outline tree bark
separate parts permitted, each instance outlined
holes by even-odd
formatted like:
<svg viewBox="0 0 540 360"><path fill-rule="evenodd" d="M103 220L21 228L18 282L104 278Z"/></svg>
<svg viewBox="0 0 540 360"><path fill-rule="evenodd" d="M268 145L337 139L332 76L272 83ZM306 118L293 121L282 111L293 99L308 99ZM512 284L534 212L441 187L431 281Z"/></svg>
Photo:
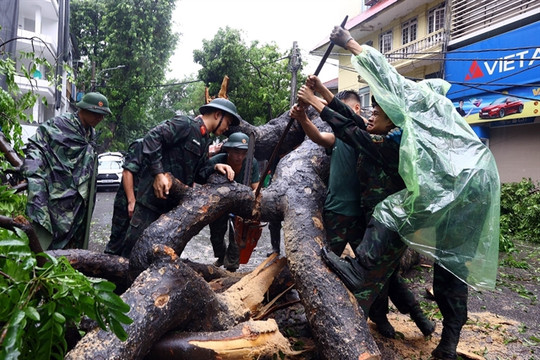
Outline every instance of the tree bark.
<svg viewBox="0 0 540 360"><path fill-rule="evenodd" d="M96 328L90 332L66 355L66 359L92 359L96 358L111 359L142 359L166 332L173 330L180 330L189 332L208 331L222 331L247 320L258 308L273 279L285 267L285 259L269 258L256 269L222 294L215 294L206 281L185 264L169 247L159 245L154 247L154 263L140 274L128 290L121 297L131 308L127 315L133 320L132 324L123 326L128 334L128 339L122 342L111 332ZM288 346L283 346L282 351L292 351Z"/></svg>
<svg viewBox="0 0 540 360"><path fill-rule="evenodd" d="M189 240L206 225L231 210L243 217L257 216L262 221L284 221L285 249L289 269L306 312L307 318L319 347L323 359L380 359L380 353L370 333L363 314L353 296L334 273L327 268L320 256L321 246L326 242L322 219L322 209L326 192L325 181L328 175L329 159L324 150L310 141L304 141L304 133L294 126L284 142L284 153L296 146L296 149L283 157L278 165L273 183L255 200L252 190L245 186L229 182L215 175L209 184L181 190L181 205L161 217L147 228L133 248L129 263L131 274L138 277L122 298L133 307L128 315L134 319L129 331L130 337L126 343L122 343L113 335L97 330L85 336L70 355L73 359L84 354L84 358L114 358L137 359L150 350L151 345L172 328L181 328L185 331L215 331L224 330L252 316L259 300L254 300L252 305L237 306L244 284L259 281L243 279L221 294L214 293L207 282L176 257L181 254ZM257 137L256 153L269 156L289 118L286 113L267 125L257 128L242 123L240 127L245 132L254 131ZM260 279L260 289L268 288L274 275ZM93 346L97 348L90 357L88 353ZM316 123L322 126L319 118Z"/></svg>
<svg viewBox="0 0 540 360"><path fill-rule="evenodd" d="M327 268L320 256L321 247L326 240L322 219L322 207L326 192L326 188L320 177L324 162L329 161L323 150L310 141L305 141L298 149L284 158L280 176L276 186L286 189L283 196L285 247L290 271L296 283L296 288L300 294L311 327L325 359L380 359L380 352L370 333L363 313L353 296L334 273Z"/></svg>

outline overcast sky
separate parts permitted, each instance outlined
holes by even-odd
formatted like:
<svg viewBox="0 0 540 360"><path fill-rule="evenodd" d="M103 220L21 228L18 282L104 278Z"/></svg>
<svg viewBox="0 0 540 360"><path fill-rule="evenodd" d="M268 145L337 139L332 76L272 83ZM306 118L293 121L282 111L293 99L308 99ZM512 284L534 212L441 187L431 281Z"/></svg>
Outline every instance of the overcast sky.
<svg viewBox="0 0 540 360"><path fill-rule="evenodd" d="M219 28L231 27L242 31L242 37L248 45L255 39L264 44L275 42L282 51L289 51L296 40L301 51L302 60L309 63L301 72L305 74L313 73L321 58L320 56L309 55L309 51L328 37L334 25L340 24L345 15L337 4L340 1L317 0L177 0L176 8L173 18L175 25L175 31L181 33L175 53L171 59L171 70L167 77L180 79L199 70L199 65L193 62L193 50L202 48L202 39L209 40L213 39ZM338 70L335 61L329 60L324 66L320 76L323 81L328 81L338 76Z"/></svg>

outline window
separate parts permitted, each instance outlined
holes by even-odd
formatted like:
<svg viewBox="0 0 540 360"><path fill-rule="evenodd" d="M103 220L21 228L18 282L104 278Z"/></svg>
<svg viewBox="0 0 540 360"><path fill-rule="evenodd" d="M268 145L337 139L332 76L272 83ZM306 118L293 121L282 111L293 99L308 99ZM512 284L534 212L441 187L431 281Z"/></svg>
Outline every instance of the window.
<svg viewBox="0 0 540 360"><path fill-rule="evenodd" d="M402 44L404 45L414 41L417 39L417 19L412 19L402 24Z"/></svg>
<svg viewBox="0 0 540 360"><path fill-rule="evenodd" d="M365 87L363 88L358 90L358 92L361 102L361 107L363 111L368 111L370 107L370 89L369 87Z"/></svg>
<svg viewBox="0 0 540 360"><path fill-rule="evenodd" d="M428 11L428 33L432 33L444 27L445 17L445 5L446 4L442 3L441 4L434 8Z"/></svg>
<svg viewBox="0 0 540 360"><path fill-rule="evenodd" d="M380 35L380 52L383 53L389 52L392 48L392 30L385 32Z"/></svg>
<svg viewBox="0 0 540 360"><path fill-rule="evenodd" d="M34 19L24 18L24 25L23 29L29 31L34 32L36 31L35 26L35 21Z"/></svg>

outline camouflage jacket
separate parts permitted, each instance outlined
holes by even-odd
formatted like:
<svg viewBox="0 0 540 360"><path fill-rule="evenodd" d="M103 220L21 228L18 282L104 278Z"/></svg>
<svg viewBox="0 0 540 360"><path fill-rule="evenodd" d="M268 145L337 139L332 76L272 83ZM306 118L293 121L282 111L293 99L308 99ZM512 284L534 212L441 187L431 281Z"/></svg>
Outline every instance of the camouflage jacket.
<svg viewBox="0 0 540 360"><path fill-rule="evenodd" d="M30 138L27 149L27 153L23 166L23 175L28 179L28 198L26 212L30 219L46 228L53 236L53 241L50 248L55 249L63 248L72 238L78 245L82 245L83 239L73 239L86 226L86 220L90 188L96 166L97 159L94 128L87 130L82 126L77 113L58 116L47 121L39 126L35 135Z"/></svg>
<svg viewBox="0 0 540 360"><path fill-rule="evenodd" d="M399 144L380 135L372 135L367 132L364 123L339 114L326 106L321 113L321 118L325 121L329 123L337 137L354 148L358 156L356 169L360 185L361 201L367 216L370 216L374 208L377 204L388 196L406 187L398 172L399 160Z"/></svg>
<svg viewBox="0 0 540 360"><path fill-rule="evenodd" d="M142 173L144 170L144 160L142 152L142 137L134 141L129 145L127 153L124 158L124 164L122 165L123 169L130 171L133 175L133 190L135 195L137 194L139 178L139 173ZM127 206L127 198L126 193L124 187L124 182L123 177L121 183L117 191L117 195L115 197L115 207L118 201L118 206L125 207Z"/></svg>
<svg viewBox="0 0 540 360"><path fill-rule="evenodd" d="M144 166L144 161L142 149L142 138L140 138L135 140L129 145L127 154L125 155L124 160L123 168L129 171L134 174L134 181L138 181L138 174Z"/></svg>
<svg viewBox="0 0 540 360"><path fill-rule="evenodd" d="M227 164L228 153L221 153L215 155L209 160L207 165L203 170L203 176L207 177L215 172L214 167L217 164ZM257 160L253 158L251 173L251 185L260 181L260 175L259 166ZM241 184L243 182L247 160L248 159L244 159L242 166L241 171L235 174L234 181Z"/></svg>
<svg viewBox="0 0 540 360"><path fill-rule="evenodd" d="M192 186L194 182L202 182L206 180L198 173L208 159L208 148L211 142L208 132L200 116L194 119L182 115L178 115L173 118L163 122L149 131L142 141L142 151L147 170L140 174L137 198L138 203L158 213L163 213L172 209L176 204L169 203L169 201L156 198L154 194L153 185L155 175L168 172L188 186Z"/></svg>

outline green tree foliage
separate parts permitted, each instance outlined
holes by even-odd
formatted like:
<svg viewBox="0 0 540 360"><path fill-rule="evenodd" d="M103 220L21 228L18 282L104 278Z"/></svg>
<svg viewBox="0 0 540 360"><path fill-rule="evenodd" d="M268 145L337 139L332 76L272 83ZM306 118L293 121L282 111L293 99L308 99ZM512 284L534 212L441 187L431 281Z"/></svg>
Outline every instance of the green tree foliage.
<svg viewBox="0 0 540 360"><path fill-rule="evenodd" d="M70 5L71 13L71 31L75 35L84 66L78 79L78 87L86 86L88 91L92 77L92 64L95 63L95 73L96 89L108 97L113 115L106 118L101 128L103 145L105 149L121 150L126 148L130 141L144 134L145 131L163 119L152 119L148 110L151 99L156 93L159 85L164 82L168 61L174 50L177 37L172 30L172 15L176 0L125 0L121 1L111 0L104 0L97 2L93 0L72 0ZM119 66L126 65L122 68L108 71L102 70Z"/></svg>
<svg viewBox="0 0 540 360"><path fill-rule="evenodd" d="M530 179L524 179L518 183L510 183L502 184L501 189L501 242L500 249L509 252L513 250L513 240L517 239L540 243L540 228L537 226L540 222L540 183L535 183Z"/></svg>
<svg viewBox="0 0 540 360"><path fill-rule="evenodd" d="M195 79L193 75L181 81L175 79L167 81L162 87L158 88L156 92L152 97L149 109L151 118L164 120L172 118L177 111L187 115L194 116L198 114L199 107L204 104L205 92L204 84L200 81Z"/></svg>
<svg viewBox="0 0 540 360"><path fill-rule="evenodd" d="M209 87L210 94L214 96L218 94L223 78L226 74L230 78L228 96L237 106L239 112L246 121L256 125L263 124L287 111L289 107L291 74L288 68L289 60L288 54L282 53L275 44L268 44L262 45L255 41L248 45L243 41L240 31L228 27L220 29L212 40L203 40L202 49L194 51L194 61L203 67L198 74L200 79ZM304 80L299 76L299 84Z"/></svg>
<svg viewBox="0 0 540 360"><path fill-rule="evenodd" d="M90 279L73 269L65 257L57 259L42 253L38 256L45 256L48 260L43 267L38 266L35 255L28 248L28 240L22 231L12 232L4 229L0 229L0 288L0 323L2 336L0 338L0 359L28 359L35 360L62 359L67 351L66 328L76 328L84 314L96 321L102 329L111 329L120 339L125 340L128 336L121 324L129 324L133 321L125 315L130 309L114 291L115 285L104 280Z"/></svg>

